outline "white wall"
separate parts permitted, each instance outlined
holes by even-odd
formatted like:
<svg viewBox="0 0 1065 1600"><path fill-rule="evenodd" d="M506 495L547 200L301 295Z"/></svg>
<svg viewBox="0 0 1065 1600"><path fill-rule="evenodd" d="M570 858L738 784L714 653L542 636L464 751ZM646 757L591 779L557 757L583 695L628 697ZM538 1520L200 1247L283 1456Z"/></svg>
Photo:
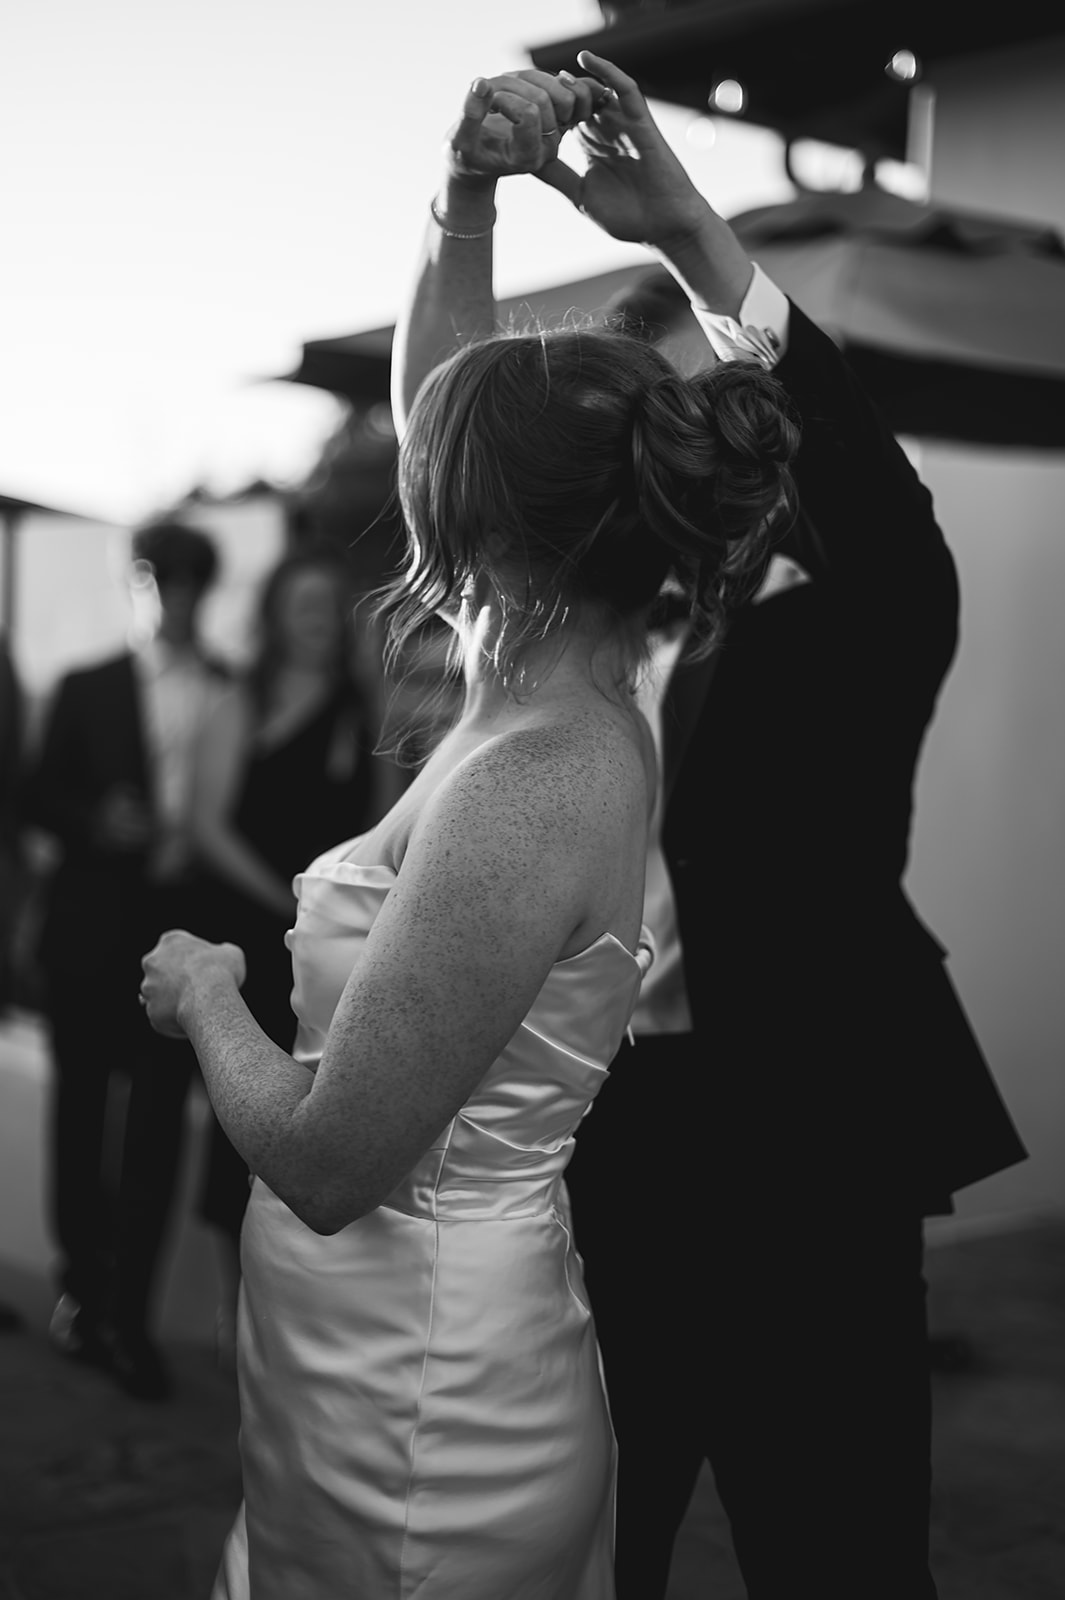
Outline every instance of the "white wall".
<svg viewBox="0 0 1065 1600"><path fill-rule="evenodd" d="M916 835L909 887L917 906L951 951L951 972L1032 1157L1028 1162L959 1195L960 1219L1004 1220L1026 1210L1065 1206L1065 455L924 446L920 463L959 566L962 589L962 643L926 747L918 782ZM933 201L1065 227L1065 43L1065 38L958 62L930 74L934 100L930 194Z"/></svg>
<svg viewBox="0 0 1065 1600"><path fill-rule="evenodd" d="M73 665L89 662L121 648L130 620L128 600L121 576L124 555L128 559L128 533L112 525L43 513L28 513L19 520L16 536L14 655L26 693L35 701L52 687L58 675Z"/></svg>

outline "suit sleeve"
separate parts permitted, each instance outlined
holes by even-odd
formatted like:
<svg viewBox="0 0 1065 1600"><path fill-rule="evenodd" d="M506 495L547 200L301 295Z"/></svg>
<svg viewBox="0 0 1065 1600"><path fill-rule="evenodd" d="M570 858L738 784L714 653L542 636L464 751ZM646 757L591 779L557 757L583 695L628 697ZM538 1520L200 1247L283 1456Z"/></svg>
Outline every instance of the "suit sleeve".
<svg viewBox="0 0 1065 1600"><path fill-rule="evenodd" d="M52 834L66 846L86 846L92 843L92 829L98 796L91 791L88 781L88 767L83 746L87 721L81 706L77 678L68 674L61 682L45 723L40 750L27 778L23 809L26 820Z"/></svg>
<svg viewBox="0 0 1065 1600"><path fill-rule="evenodd" d="M866 621L881 620L901 635L901 629L935 632L950 658L956 641L958 593L955 566L934 513L932 498L881 415L830 338L792 303L790 309L787 350L775 369L801 417L802 439L795 469L802 516L783 546L812 576L861 601Z"/></svg>

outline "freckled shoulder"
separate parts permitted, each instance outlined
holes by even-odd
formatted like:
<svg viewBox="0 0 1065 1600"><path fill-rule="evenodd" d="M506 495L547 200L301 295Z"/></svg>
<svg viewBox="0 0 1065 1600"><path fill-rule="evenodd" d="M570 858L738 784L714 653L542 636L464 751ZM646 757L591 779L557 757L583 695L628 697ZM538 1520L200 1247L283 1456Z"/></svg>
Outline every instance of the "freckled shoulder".
<svg viewBox="0 0 1065 1600"><path fill-rule="evenodd" d="M534 840L563 833L572 844L586 832L599 839L611 824L622 830L647 811L649 777L638 728L583 708L564 718L513 727L480 745L448 775L429 800L421 818L438 826L448 817L464 820L470 811L506 824L506 830L527 829Z"/></svg>

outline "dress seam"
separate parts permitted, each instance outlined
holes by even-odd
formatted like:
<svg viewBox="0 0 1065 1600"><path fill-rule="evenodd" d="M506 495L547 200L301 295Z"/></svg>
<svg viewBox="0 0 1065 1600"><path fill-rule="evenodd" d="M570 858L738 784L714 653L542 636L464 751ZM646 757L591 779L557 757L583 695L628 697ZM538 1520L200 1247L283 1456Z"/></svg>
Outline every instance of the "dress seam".
<svg viewBox="0 0 1065 1600"><path fill-rule="evenodd" d="M412 1424L408 1454L408 1476L399 1564L399 1600L405 1600L408 1593L406 1568L407 1544L410 1527L410 1518L416 1473L415 1461L432 1340L440 1246L440 1221L437 1210L438 1194L445 1163L453 1136L457 1118L453 1118L448 1130L446 1142L440 1151L440 1158L432 1192L432 1218L434 1230L432 1275L429 1296L429 1305L424 1350L414 1419Z"/></svg>
<svg viewBox="0 0 1065 1600"><path fill-rule="evenodd" d="M601 1074L607 1074L610 1066L604 1066L590 1055L574 1050L561 1041L530 1024L526 1017L519 1026L519 1030L546 1044L568 1059L589 1067Z"/></svg>

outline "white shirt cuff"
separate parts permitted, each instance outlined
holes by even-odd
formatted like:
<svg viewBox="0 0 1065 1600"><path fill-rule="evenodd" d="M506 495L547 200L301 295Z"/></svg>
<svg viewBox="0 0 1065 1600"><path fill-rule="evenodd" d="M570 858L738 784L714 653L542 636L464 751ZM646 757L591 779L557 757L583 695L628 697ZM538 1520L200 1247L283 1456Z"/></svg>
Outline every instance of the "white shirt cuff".
<svg viewBox="0 0 1065 1600"><path fill-rule="evenodd" d="M758 359L766 369L772 369L786 352L789 321L789 304L787 298L755 262L752 279L741 307L739 319L715 312L693 302L692 311L719 360Z"/></svg>

